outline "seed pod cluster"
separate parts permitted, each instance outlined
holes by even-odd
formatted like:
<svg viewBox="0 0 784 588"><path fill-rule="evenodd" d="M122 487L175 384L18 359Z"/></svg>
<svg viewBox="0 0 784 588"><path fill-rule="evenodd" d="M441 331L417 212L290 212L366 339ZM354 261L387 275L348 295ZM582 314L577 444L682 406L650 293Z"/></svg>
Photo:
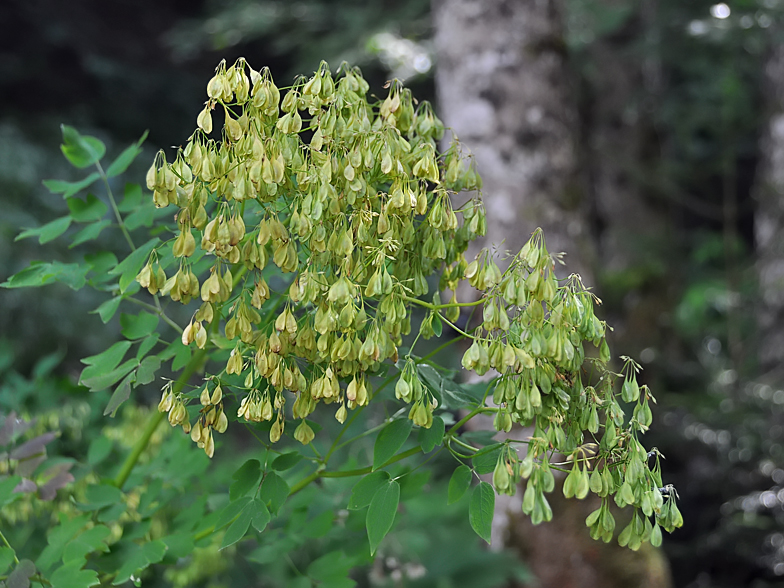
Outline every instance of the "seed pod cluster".
<svg viewBox="0 0 784 588"><path fill-rule="evenodd" d="M492 396L498 408L493 422L496 430L509 432L514 423L534 429L526 456L521 460L508 447L500 452L493 477L496 491L513 495L521 478L527 480L522 506L535 524L552 518L552 511L544 494L555 488L550 457L554 451L567 455L571 467L562 487L565 497L583 499L592 491L603 499L603 506L586 521L594 538L611 539L616 522L605 505L611 495L618 506L632 505L636 511L631 523L621 535L621 543L636 549L645 541L661 543L661 527L670 532L682 522L674 499L663 500L658 488L662 485L658 459L654 468L649 467L649 456L637 438L639 433L646 432L652 421L650 402L656 402L646 386L639 387L635 376L640 366L625 356L624 375L614 373L607 368L610 358L605 336L607 325L595 317L593 307L595 299L576 276L559 281L554 274L555 263L546 246L539 229L503 273L486 250L465 267L464 276L475 287L483 291L482 322L474 333L475 339L462 358L462 366L481 375L492 369L499 373ZM631 419L627 419L619 402L634 403ZM586 357L594 374L585 371ZM586 356L586 344L595 349ZM615 391L621 377L620 394Z"/></svg>
<svg viewBox="0 0 784 588"><path fill-rule="evenodd" d="M230 67L222 61L207 86L208 100L197 118L197 130L171 160L160 151L146 176L156 206L176 208L177 231L166 245L180 265L175 275L167 278L155 252L137 278L143 287L183 303L201 297L202 305L182 334L183 343L205 348L217 324L234 347L224 373L242 376L246 386L238 417L251 421L274 420L271 440L279 438L284 426L285 391L294 394L293 417L304 420L320 402L339 405L335 417L342 422L350 409L367 404L372 394L368 378L386 358L396 360L402 339L410 330L410 298L428 293L427 277L447 266L447 280L458 278L454 268L466 268L463 254L470 240L486 231L483 205L476 197L458 210L452 209L452 193L480 188L480 181L469 158L464 157L456 140L443 154L437 148L444 129L428 102L415 103L410 91L394 80L385 100L368 99L369 88L358 69L342 65L336 78L324 62L311 78L301 78L281 92L266 69L255 71L242 58ZM263 273L271 264L292 278L282 295L287 302L270 323L262 309L272 295ZM413 403L412 420L427 427L432 421L432 400L421 394L405 399ZM303 421L295 436L308 443L313 433ZM199 275L195 261L207 255L215 262Z"/></svg>

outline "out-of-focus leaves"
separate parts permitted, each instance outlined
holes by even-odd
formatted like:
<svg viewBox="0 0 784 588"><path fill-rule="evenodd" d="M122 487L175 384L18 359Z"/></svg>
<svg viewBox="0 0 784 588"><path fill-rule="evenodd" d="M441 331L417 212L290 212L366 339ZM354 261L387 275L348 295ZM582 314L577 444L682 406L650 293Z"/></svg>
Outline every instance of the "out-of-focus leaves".
<svg viewBox="0 0 784 588"><path fill-rule="evenodd" d="M60 149L71 164L78 168L83 168L96 163L102 158L106 150L105 145L97 138L90 136L82 135L73 127L66 125L61 125L63 137L63 144Z"/></svg>
<svg viewBox="0 0 784 588"><path fill-rule="evenodd" d="M35 566L30 560L24 559L19 562L6 580L7 588L28 588L30 585L30 577L37 572Z"/></svg>

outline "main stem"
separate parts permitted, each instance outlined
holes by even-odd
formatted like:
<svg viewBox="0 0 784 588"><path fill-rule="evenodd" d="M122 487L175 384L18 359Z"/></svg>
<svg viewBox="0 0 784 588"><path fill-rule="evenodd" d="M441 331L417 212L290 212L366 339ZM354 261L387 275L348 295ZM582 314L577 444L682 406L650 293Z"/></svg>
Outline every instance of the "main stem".
<svg viewBox="0 0 784 588"><path fill-rule="evenodd" d="M155 431L165 417L165 413L156 412L150 419L140 437L125 460L113 483L117 488L122 488L142 454L147 447ZM195 353L174 384L172 391L175 395L180 392L193 374L200 368L207 354L206 350L200 350Z"/></svg>

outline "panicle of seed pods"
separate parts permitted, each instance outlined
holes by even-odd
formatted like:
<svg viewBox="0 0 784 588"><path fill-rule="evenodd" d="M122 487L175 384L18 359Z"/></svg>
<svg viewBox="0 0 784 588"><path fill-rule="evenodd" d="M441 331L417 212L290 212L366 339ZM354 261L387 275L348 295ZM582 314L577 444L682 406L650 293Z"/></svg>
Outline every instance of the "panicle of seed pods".
<svg viewBox="0 0 784 588"><path fill-rule="evenodd" d="M175 274L167 278L155 252L136 278L144 288L184 303L201 297L202 305L182 333L183 344L206 348L214 321L223 322L223 335L235 345L224 372L245 377L248 393L238 413L244 420L276 420L270 436L276 441L283 429L284 390L294 394L294 418L305 419L319 402L339 404L335 418L343 422L349 409L367 404L371 394L368 376L387 358L397 359L399 344L411 328L409 297L428 293L427 277L442 267L448 268L448 285L455 287L467 264L462 256L469 242L487 230L481 201L475 196L459 210L452 210L453 193L480 188L480 178L456 141L442 154L437 147L445 129L427 102L416 103L409 90L394 80L384 100L369 99L369 87L358 69L342 65L336 79L324 62L310 79L302 78L282 93L266 68L256 72L242 58L229 67L222 61L207 86L208 100L197 118L197 129L171 162L159 151L146 177L157 207L176 207L176 236L168 243L179 266ZM272 295L262 272L270 263L292 276L285 303L272 325L262 326L260 309ZM420 388L410 401L417 403L411 417L417 422L432 423L432 399ZM212 266L198 275L194 261L212 255ZM247 271L240 280L234 278L242 265ZM298 436L307 440L311 435L301 431Z"/></svg>
<svg viewBox="0 0 784 588"><path fill-rule="evenodd" d="M284 406L293 393L294 438L307 445L316 435L306 420L319 403L337 405L335 418L343 424L350 410L367 405L372 396L370 377L388 358L397 363L402 338L411 331L411 301L428 293L428 278L440 271L439 289L453 291L449 304L432 304L418 331L425 339L440 332L442 319L455 323L460 311L454 292L462 279L481 292L481 324L468 335L473 341L462 357L462 366L480 375L494 369L495 429L508 432L515 423L534 429L523 459L508 445L499 453L492 480L497 492L513 494L520 479L528 480L521 508L537 523L553 516L544 494L554 489L551 456L563 453L571 469L562 486L565 496L583 498L591 491L602 498L602 506L587 518L592 536L608 541L616 524L607 507L610 494L619 506L634 505L635 513L619 540L635 549L644 541L661 542L660 526L669 531L683 523L671 492L664 499L658 457L654 469L636 435L650 427L652 394L635 380L639 365L625 357L624 376L608 370L607 326L594 315L595 298L575 275L559 281L554 271L557 258L548 252L539 228L503 272L487 249L469 263L463 258L469 242L486 232L485 211L477 195L455 210L451 197L462 190L479 191L482 182L456 140L442 153L437 146L445 130L427 102L416 103L410 91L394 80L384 100L368 99L369 88L358 69L341 65L336 79L323 61L312 77L299 79L282 94L266 68L256 72L242 58L229 68L222 61L207 86L208 100L197 118L197 129L170 162L161 151L146 174L156 206L176 208L176 235L151 256L136 278L147 291L184 303L201 298L202 304L182 333L182 343L204 349L222 326L221 345L232 347L224 372L245 382L237 417L252 422L270 421L270 442L279 441L285 426ZM187 407L188 397L166 385L159 407L173 426L180 425L211 458L214 451L213 431L224 432L228 424L220 379L213 375L198 395L202 407L192 425ZM409 418L420 427L431 428L437 401L410 356L405 357L394 395L410 405ZM272 265L291 279L284 292L271 293L263 271ZM614 390L618 378L624 377L620 401L636 404L628 421ZM160 260L175 258L177 272L167 278ZM586 342L598 349L587 353Z"/></svg>

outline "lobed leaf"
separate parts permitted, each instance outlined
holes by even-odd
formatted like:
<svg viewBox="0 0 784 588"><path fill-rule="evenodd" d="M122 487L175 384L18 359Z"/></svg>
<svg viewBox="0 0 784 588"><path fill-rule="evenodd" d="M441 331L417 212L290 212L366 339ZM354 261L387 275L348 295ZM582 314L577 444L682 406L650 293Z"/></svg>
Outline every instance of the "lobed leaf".
<svg viewBox="0 0 784 588"><path fill-rule="evenodd" d="M249 459L235 471L231 478L235 480L231 485L229 489L229 496L231 500L235 500L246 495L251 490L257 486L262 473L260 461L256 459Z"/></svg>
<svg viewBox="0 0 784 588"><path fill-rule="evenodd" d="M61 125L64 143L61 146L61 150L70 163L78 168L84 168L96 163L104 156L106 150L104 145L98 138L91 136L82 135L74 128L67 125Z"/></svg>
<svg viewBox="0 0 784 588"><path fill-rule="evenodd" d="M418 435L418 441L424 453L428 453L436 447L442 444L445 431L445 424L443 420L440 416L434 416L432 424L430 428L420 428Z"/></svg>
<svg viewBox="0 0 784 588"><path fill-rule="evenodd" d="M108 211L108 206L93 194L88 194L85 200L75 197L71 197L67 198L66 202L70 211L70 216L74 221L87 223L97 221L103 218Z"/></svg>
<svg viewBox="0 0 784 588"><path fill-rule="evenodd" d="M106 177L114 177L124 172L141 152L142 151L141 146L147 137L149 131L145 131L140 139L126 148L109 166L106 171Z"/></svg>
<svg viewBox="0 0 784 588"><path fill-rule="evenodd" d="M96 171L81 180L74 182L52 179L43 181L43 185L51 192L55 194L62 194L65 199L72 196L91 185L101 177Z"/></svg>
<svg viewBox="0 0 784 588"><path fill-rule="evenodd" d="M123 563L119 570L112 584L117 585L121 584L129 580L131 575L149 567L149 565L160 562L163 558L166 552L167 546L162 540L156 540L138 545L136 545L124 554Z"/></svg>
<svg viewBox="0 0 784 588"><path fill-rule="evenodd" d="M14 240L17 241L30 237L38 237L39 244L44 244L50 242L64 233L69 227L72 220L71 216L65 216L57 219L37 228L27 229L21 232Z"/></svg>

